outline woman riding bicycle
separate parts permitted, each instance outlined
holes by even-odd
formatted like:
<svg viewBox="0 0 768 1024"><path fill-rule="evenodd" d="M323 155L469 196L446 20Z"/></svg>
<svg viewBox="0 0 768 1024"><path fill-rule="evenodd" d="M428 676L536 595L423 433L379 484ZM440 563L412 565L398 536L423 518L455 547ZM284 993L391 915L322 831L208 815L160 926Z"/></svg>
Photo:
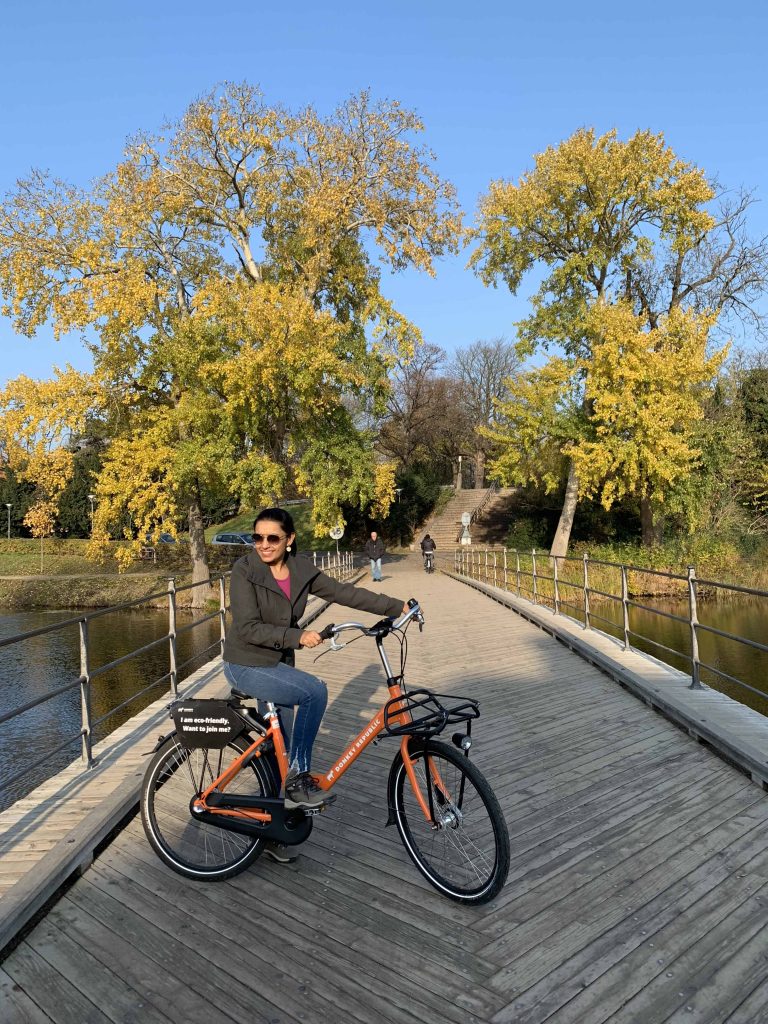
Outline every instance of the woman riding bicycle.
<svg viewBox="0 0 768 1024"><path fill-rule="evenodd" d="M410 610L403 601L337 581L318 570L308 558L296 558L295 528L291 515L281 508L266 508L256 517L253 527L254 549L233 564L230 601L232 621L224 646L224 673L231 686L263 701L298 707L290 747L290 766L285 785L285 806L291 808L318 809L326 800L310 773L312 748L328 701L324 681L294 667L294 651L300 647L313 648L324 642L318 632L297 626L310 594L340 605L381 615L397 616Z"/></svg>

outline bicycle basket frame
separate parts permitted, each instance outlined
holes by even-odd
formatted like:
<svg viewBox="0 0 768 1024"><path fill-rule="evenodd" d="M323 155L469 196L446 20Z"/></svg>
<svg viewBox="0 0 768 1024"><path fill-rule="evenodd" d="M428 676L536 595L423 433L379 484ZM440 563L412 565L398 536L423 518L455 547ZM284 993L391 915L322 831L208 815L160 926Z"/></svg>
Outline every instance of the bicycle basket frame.
<svg viewBox="0 0 768 1024"><path fill-rule="evenodd" d="M388 701L384 709L384 731L391 736L413 735L425 738L440 733L447 725L469 722L479 717L480 712L478 702L470 698L436 693L427 689L417 689L403 694ZM402 722L402 715L409 715L410 721Z"/></svg>

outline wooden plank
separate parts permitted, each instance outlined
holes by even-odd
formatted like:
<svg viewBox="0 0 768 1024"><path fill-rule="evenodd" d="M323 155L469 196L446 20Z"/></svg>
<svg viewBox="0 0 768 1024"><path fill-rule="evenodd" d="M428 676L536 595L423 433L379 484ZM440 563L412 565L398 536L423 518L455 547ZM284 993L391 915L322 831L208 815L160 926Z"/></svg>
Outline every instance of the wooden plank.
<svg viewBox="0 0 768 1024"><path fill-rule="evenodd" d="M4 970L12 980L39 1009L47 1017L56 1024L113 1024L104 1014L72 984L26 943L22 942L4 964Z"/></svg>
<svg viewBox="0 0 768 1024"><path fill-rule="evenodd" d="M96 1004L105 1015L116 1024L163 1024L167 1019L162 1007L152 1005L145 988L133 988L125 982L125 968L119 959L107 963L104 956L97 958L86 948L76 942L69 933L69 922L53 912L27 943L59 976L63 977L88 1000ZM103 950L108 955L110 950Z"/></svg>
<svg viewBox="0 0 768 1024"><path fill-rule="evenodd" d="M6 1024L51 1024L51 1018L41 1010L14 980L0 968L0 1019Z"/></svg>
<svg viewBox="0 0 768 1024"><path fill-rule="evenodd" d="M324 1021L349 1016L366 1024L379 1020L415 1023L419 1018L405 1009L398 1013L384 998L374 998L369 1005L361 1006L360 1001L338 984L338 967L329 972L316 965L318 943L327 944L327 932L314 932L311 920L302 921L288 942L278 927L283 911L283 900L248 905L241 902L236 892L228 893L227 900L208 898L205 885L195 905L195 925L190 928L187 916L156 897L150 890L124 879L117 883L115 875L105 871L93 872L92 881L102 890L110 887L110 894L121 903L128 901L131 909L168 932L165 941L175 949L198 939L195 927L222 938L223 958L209 942L204 948L213 953L212 966L224 975L234 976L244 987L255 986L275 1004L275 1013L287 1011L303 1019ZM297 945L296 934L304 934L305 942ZM230 960L233 946L237 951L234 963ZM88 907L92 904L92 893L88 894ZM238 908L238 914L230 913L233 906Z"/></svg>

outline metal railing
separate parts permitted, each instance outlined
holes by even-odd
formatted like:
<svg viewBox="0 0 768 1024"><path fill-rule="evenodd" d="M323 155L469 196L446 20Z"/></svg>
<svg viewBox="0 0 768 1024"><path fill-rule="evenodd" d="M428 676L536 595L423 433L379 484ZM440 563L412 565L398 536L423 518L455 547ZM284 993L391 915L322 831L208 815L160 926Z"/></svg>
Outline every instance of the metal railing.
<svg viewBox="0 0 768 1024"><path fill-rule="evenodd" d="M355 572L354 555L351 551L337 552L328 551L324 553L312 551L313 564L322 571L329 575L340 580L346 579Z"/></svg>
<svg viewBox="0 0 768 1024"><path fill-rule="evenodd" d="M53 748L35 752L35 762L11 777L3 780L1 792L11 788L43 761L49 760L80 739L82 760L86 766L93 766L93 737L95 729L130 704L167 681L174 696L179 694L179 675L192 662L215 650L222 651L226 633L226 574L199 582L177 587L174 578L168 579L168 588L135 600L108 607L60 621L50 625L0 639L0 649L37 637L49 635L76 626L79 633L80 673L78 677L0 716L0 726L65 693L80 688L81 730ZM164 599L168 601L168 629L165 634L120 657L94 668L91 664L90 624L97 619ZM92 684L95 679L124 664L165 644L168 644L168 671L95 720L92 715ZM177 595L201 586L212 587L218 582L218 608L181 627L177 626ZM177 638L216 618L220 619L220 636L216 641L179 664L177 656Z"/></svg>
<svg viewBox="0 0 768 1024"><path fill-rule="evenodd" d="M62 620L50 625L0 639L0 650L33 638L53 634L76 626L79 632L80 676L22 705L0 715L0 726L67 692L79 689L81 726L79 731L51 749L41 750L36 747L34 763L4 780L0 786L0 796L40 765L61 753L79 739L81 744L81 755L84 765L93 767L93 731L127 706L166 682L173 696L178 696L181 673L193 662L207 655L222 653L226 636L227 588L226 582L231 573L215 574L208 580L177 587L175 578L168 577L168 588L138 599ZM168 629L163 635L124 655L94 668L91 663L90 624L97 619L165 599L168 603ZM168 644L168 670L97 719L92 716L92 684L95 679L135 658L158 648ZM192 622L181 626L177 624L178 595L201 586L215 588L218 583L218 608L197 618ZM178 638L217 618L221 621L219 635L215 641L182 662L178 661ZM339 555L313 555L313 562L327 574L339 580L348 579L355 571L353 554L346 552Z"/></svg>
<svg viewBox="0 0 768 1024"><path fill-rule="evenodd" d="M684 575L614 562L590 559L588 555L551 557L548 553L513 549L478 549L464 547L454 551L453 568L456 573L497 587L580 622L585 630L595 629L595 621L603 626L596 631L617 637L626 649L643 650L647 644L664 661L674 664L677 659L683 662L691 678L690 689L703 689L702 673L711 673L715 682L728 683L760 700L749 703L764 713L768 713L768 690L761 690L718 665L702 659L700 652L702 640L712 637L739 645L741 649L768 656L768 644L700 621L701 597L715 598L727 594L764 601L764 623L768 623L768 591L698 578L692 565ZM677 623L687 637L686 650L673 648L634 628L638 612ZM679 614L641 602L634 595L655 591L661 596L677 598L686 604L686 614ZM611 577L616 581L617 593L607 589L608 584L594 585L595 575L602 581ZM620 620L603 614L607 605L616 609ZM637 577L645 577L645 585L638 585ZM647 579L664 581L650 586Z"/></svg>

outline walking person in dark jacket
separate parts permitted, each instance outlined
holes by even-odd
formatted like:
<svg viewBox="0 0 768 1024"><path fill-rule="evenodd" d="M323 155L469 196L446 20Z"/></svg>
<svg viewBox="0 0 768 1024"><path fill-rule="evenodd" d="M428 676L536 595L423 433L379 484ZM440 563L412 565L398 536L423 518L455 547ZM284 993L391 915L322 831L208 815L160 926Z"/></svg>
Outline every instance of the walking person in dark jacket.
<svg viewBox="0 0 768 1024"><path fill-rule="evenodd" d="M369 538L364 547L364 553L370 560L371 576L373 581L381 581L382 577L381 560L386 551L383 543L376 531L372 531Z"/></svg>
<svg viewBox="0 0 768 1024"><path fill-rule="evenodd" d="M395 617L410 610L404 601L339 582L319 571L308 558L296 558L295 528L291 515L282 508L264 509L254 521L254 548L236 562L232 568L230 601L232 624L227 633L223 652L225 676L231 686L261 700L292 707L298 705L290 746L290 766L285 785L285 807L311 809L321 806L325 798L310 773L312 748L327 704L327 690L324 681L294 667L296 648L314 648L324 642L317 631L301 629L298 624L310 594L359 610ZM286 862L293 859L281 844L269 843L264 850L276 860Z"/></svg>

